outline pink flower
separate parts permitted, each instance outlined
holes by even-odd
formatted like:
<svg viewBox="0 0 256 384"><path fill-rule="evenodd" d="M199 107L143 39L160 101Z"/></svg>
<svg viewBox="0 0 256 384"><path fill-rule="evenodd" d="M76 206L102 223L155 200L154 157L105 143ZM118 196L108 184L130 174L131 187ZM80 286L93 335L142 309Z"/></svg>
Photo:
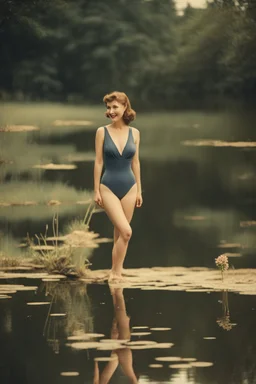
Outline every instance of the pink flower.
<svg viewBox="0 0 256 384"><path fill-rule="evenodd" d="M216 265L222 272L228 269L229 267L228 261L228 257L224 254L222 255L221 255L215 259L215 263Z"/></svg>

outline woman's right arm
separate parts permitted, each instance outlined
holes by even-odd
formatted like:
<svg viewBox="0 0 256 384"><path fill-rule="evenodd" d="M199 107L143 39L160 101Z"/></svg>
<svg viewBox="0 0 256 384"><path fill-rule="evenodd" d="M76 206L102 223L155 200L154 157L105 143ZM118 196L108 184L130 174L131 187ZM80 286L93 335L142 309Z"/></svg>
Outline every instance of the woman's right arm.
<svg viewBox="0 0 256 384"><path fill-rule="evenodd" d="M95 152L94 173L94 200L98 205L102 206L102 199L101 197L99 188L100 184L100 179L103 167L103 147L104 133L104 129L105 128L101 127L97 129L95 137Z"/></svg>

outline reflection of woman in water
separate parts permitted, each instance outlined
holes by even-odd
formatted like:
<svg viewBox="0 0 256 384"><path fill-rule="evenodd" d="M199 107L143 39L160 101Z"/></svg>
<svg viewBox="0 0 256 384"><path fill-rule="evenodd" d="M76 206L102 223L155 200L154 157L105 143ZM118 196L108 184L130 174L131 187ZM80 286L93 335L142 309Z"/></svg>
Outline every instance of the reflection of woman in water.
<svg viewBox="0 0 256 384"><path fill-rule="evenodd" d="M128 379L130 383L134 384L138 383L136 376L133 369L132 362L132 353L130 348L122 348L114 350L111 354L111 357L118 357L108 362L101 374L99 374L98 361L95 362L95 367L94 384L107 384L110 380L120 363L123 372ZM130 320L126 313L126 309L123 294L123 288L112 288L111 291L113 299L114 309L115 314L112 325L111 336L112 339L130 340L130 329L129 324Z"/></svg>
<svg viewBox="0 0 256 384"><path fill-rule="evenodd" d="M94 200L99 206L103 207L114 226L114 244L112 252L112 267L109 278L111 280L122 280L123 265L127 250L128 244L132 234L130 223L132 218L135 206L140 207L142 203L140 172L139 151L140 134L137 129L129 126L130 122L134 120L136 113L131 108L130 102L126 94L119 92L114 92L105 96L103 100L107 108L106 116L111 119L111 123L103 127L97 129L95 140L95 149L96 155L94 169ZM103 167L104 165L104 172L101 176Z"/></svg>

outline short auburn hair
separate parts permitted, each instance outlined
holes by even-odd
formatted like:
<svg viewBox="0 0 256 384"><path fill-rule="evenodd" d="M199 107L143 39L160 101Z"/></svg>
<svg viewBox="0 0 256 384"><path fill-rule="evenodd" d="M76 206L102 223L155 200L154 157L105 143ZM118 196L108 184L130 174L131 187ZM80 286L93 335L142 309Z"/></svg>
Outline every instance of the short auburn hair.
<svg viewBox="0 0 256 384"><path fill-rule="evenodd" d="M105 95L103 99L103 101L107 106L107 103L111 102L115 100L125 106L126 106L126 108L123 115L123 119L126 124L128 124L136 118L136 112L131 108L131 104L129 99L127 95L126 94L122 92L115 91ZM109 116L108 112L105 113L106 117L110 117Z"/></svg>

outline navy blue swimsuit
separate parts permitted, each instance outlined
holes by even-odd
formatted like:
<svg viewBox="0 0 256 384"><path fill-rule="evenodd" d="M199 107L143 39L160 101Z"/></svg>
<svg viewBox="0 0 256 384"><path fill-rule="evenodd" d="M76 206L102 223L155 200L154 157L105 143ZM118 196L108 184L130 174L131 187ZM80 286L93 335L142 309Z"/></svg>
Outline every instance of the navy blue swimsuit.
<svg viewBox="0 0 256 384"><path fill-rule="evenodd" d="M104 135L103 153L104 165L104 172L101 179L101 184L106 186L121 200L127 193L136 182L135 177L132 171L131 166L131 162L134 155L136 151L136 146L133 139L132 130L129 126L129 132L127 141L122 153L121 155L106 127L104 127L105 134Z"/></svg>

